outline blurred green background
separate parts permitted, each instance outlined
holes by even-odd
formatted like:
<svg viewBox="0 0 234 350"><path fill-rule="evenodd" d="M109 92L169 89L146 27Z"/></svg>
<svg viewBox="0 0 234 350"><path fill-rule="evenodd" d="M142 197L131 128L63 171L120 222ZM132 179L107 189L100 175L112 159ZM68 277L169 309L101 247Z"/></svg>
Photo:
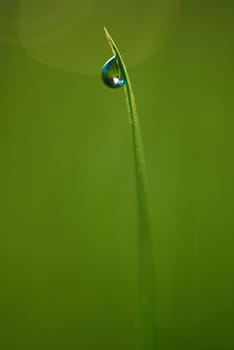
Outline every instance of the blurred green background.
<svg viewBox="0 0 234 350"><path fill-rule="evenodd" d="M0 184L1 202L0 229L1 233L0 258L0 350L70 349L136 350L136 341L138 256L136 198L132 147L123 90L110 90L100 80L100 68L111 55L103 31L104 24L116 41L129 69L136 97L142 130L150 185L154 243L156 294L157 350L234 350L234 281L233 277L234 191L233 183L234 173L233 157L234 69L234 1L202 1L156 0L112 2L103 0L61 1L1 0L0 5Z"/></svg>

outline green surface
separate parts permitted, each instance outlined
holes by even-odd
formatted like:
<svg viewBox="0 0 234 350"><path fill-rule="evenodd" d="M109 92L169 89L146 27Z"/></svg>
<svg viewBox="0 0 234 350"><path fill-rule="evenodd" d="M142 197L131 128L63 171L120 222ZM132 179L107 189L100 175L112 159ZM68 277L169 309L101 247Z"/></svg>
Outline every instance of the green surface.
<svg viewBox="0 0 234 350"><path fill-rule="evenodd" d="M233 277L234 193L233 181L234 77L233 18L234 6L232 1L125 1L111 8L108 1L58 1L35 1L35 7L30 0L0 2L0 196L0 233L0 350L7 350L120 350L136 350L136 343L138 251L136 234L137 226L136 196L132 146L122 88L116 91L105 88L100 77L100 69L110 54L103 33L105 24L117 41L128 67L137 100L150 184L150 196L153 223L156 291L157 350L232 350L234 346L234 281Z"/></svg>

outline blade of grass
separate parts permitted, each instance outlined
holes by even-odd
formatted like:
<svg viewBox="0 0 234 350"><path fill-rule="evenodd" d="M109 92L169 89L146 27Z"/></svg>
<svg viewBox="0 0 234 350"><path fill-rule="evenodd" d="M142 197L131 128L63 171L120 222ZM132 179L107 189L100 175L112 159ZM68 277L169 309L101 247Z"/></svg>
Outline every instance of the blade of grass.
<svg viewBox="0 0 234 350"><path fill-rule="evenodd" d="M106 28L104 29L107 39L113 53L116 57L121 72L126 82L124 86L126 100L130 121L132 135L136 176L138 210L139 232L139 286L140 330L139 349L144 350L149 350L156 349L155 334L154 296L154 274L152 235L151 230L148 197L148 189L143 147L139 122L134 94L128 73L125 64L115 43Z"/></svg>

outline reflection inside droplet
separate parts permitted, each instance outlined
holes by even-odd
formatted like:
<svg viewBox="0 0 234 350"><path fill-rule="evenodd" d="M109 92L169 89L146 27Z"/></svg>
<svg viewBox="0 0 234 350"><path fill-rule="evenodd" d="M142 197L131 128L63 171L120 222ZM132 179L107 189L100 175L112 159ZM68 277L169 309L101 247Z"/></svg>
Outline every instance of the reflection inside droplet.
<svg viewBox="0 0 234 350"><path fill-rule="evenodd" d="M116 56L113 56L105 63L102 69L102 77L103 81L108 87L112 88L116 88L121 87L125 84L125 80L118 64L118 60L117 60Z"/></svg>

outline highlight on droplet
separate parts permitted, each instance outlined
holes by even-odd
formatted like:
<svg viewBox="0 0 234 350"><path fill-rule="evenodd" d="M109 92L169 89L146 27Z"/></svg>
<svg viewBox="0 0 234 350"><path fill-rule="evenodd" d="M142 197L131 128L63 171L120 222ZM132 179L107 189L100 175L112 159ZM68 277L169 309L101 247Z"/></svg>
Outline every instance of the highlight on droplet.
<svg viewBox="0 0 234 350"><path fill-rule="evenodd" d="M125 80L119 66L118 61L116 56L114 56L107 60L107 61L104 65L101 72L103 83L104 81L104 84L111 88L117 88L121 87L125 84Z"/></svg>

